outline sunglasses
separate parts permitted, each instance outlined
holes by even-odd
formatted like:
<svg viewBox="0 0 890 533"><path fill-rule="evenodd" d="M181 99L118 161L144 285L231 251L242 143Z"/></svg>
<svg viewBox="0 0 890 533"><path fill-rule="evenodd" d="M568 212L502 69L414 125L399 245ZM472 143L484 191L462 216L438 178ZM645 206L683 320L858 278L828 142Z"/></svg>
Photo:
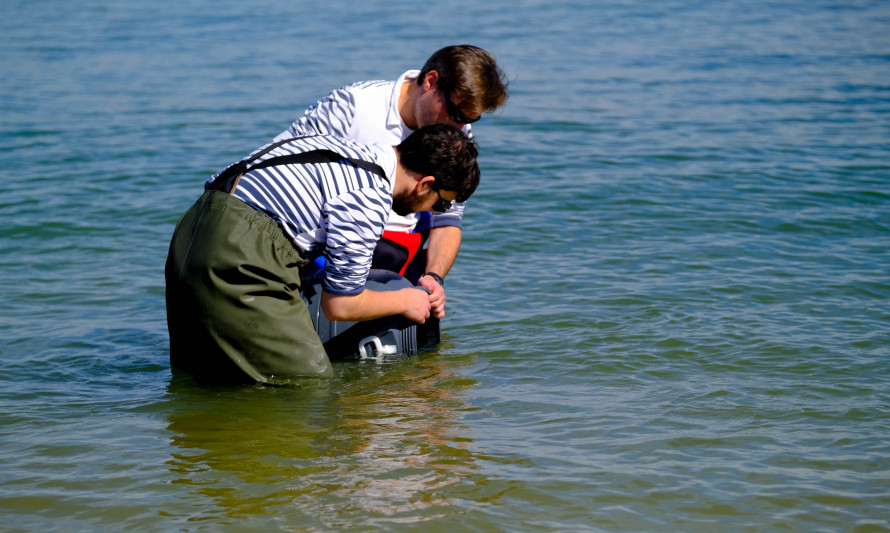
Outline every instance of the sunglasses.
<svg viewBox="0 0 890 533"><path fill-rule="evenodd" d="M445 96L446 110L449 116L454 122L464 124L470 124L478 121L481 116L474 119L467 117L454 102L449 93L445 91Z"/></svg>
<svg viewBox="0 0 890 533"><path fill-rule="evenodd" d="M439 190L436 190L438 198L431 208L432 211L442 213L446 212L452 205L452 201L446 200L442 198Z"/></svg>

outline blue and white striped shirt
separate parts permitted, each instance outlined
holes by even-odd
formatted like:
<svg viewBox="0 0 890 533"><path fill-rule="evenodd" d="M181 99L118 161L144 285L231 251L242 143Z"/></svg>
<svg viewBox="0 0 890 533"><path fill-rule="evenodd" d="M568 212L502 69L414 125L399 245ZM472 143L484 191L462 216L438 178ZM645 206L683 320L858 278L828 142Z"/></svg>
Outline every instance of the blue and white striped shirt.
<svg viewBox="0 0 890 533"><path fill-rule="evenodd" d="M384 170L385 178L347 162L278 165L248 171L240 179L233 195L276 220L293 243L311 256L323 252L326 258L324 288L329 292L340 295L358 294L363 291L375 246L381 236L392 205L392 185L395 175L397 160L392 147L364 145L329 136L313 136L287 142L252 161L253 165L274 157L321 149L334 151L344 156L377 164Z"/></svg>

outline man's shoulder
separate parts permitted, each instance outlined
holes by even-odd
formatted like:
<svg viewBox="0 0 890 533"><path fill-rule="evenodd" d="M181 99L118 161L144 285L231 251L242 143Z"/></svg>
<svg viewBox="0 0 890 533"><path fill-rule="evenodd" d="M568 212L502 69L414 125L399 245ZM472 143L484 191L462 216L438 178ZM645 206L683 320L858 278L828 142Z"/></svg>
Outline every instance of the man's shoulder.
<svg viewBox="0 0 890 533"><path fill-rule="evenodd" d="M292 139L287 150L291 151L302 152L321 149L335 152L345 157L376 164L383 169L386 179L390 182L394 174L397 161L393 147L380 144L367 144L348 139L330 135L319 135Z"/></svg>
<svg viewBox="0 0 890 533"><path fill-rule="evenodd" d="M366 159L376 157L376 152L372 146L350 139L334 135L322 134L324 135L312 135L304 137L300 137L293 140L296 145L292 147L300 151L307 151L321 149L333 151L345 156L362 159Z"/></svg>
<svg viewBox="0 0 890 533"><path fill-rule="evenodd" d="M391 182L393 179L398 161L394 149L390 146L379 144L374 144L370 145L361 145L372 154L373 162L380 166L386 175L387 179Z"/></svg>
<svg viewBox="0 0 890 533"><path fill-rule="evenodd" d="M355 93L366 91L386 90L392 87L395 82L394 80L371 80L367 81L360 81L349 84L342 87L338 90L341 91Z"/></svg>
<svg viewBox="0 0 890 533"><path fill-rule="evenodd" d="M356 91L365 89L369 90L378 89L390 89L397 84L409 80L415 80L421 71L417 70L408 70L400 75L397 79L392 80L375 80L359 81L346 85L341 88L343 90L356 90Z"/></svg>

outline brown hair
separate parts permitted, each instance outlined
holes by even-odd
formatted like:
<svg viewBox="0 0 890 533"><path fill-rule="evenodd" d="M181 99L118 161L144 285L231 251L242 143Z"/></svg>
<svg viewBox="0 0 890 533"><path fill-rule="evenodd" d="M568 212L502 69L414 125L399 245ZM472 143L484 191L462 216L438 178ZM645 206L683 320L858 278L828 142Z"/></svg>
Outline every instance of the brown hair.
<svg viewBox="0 0 890 533"><path fill-rule="evenodd" d="M473 45L457 45L443 48L435 52L425 63L417 80L417 84L422 84L425 77L429 72L434 70L439 74L438 91L450 94L458 101L461 111L473 118L478 117L484 112L491 112L504 104L508 97L507 88L508 82L504 73L498 66L493 56L484 50Z"/></svg>

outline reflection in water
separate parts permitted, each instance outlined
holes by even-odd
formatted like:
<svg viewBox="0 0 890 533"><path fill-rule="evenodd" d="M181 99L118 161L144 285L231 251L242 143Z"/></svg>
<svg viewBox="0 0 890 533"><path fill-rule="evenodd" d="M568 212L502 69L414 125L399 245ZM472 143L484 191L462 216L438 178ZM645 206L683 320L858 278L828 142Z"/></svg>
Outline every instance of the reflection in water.
<svg viewBox="0 0 890 533"><path fill-rule="evenodd" d="M475 457L466 447L468 431L458 420L469 408L460 395L476 383L453 373L456 362L432 355L380 365L347 363L336 366L334 380L305 380L288 386L212 387L198 385L185 376L176 376L170 383L169 429L174 447L168 465L177 477L174 483L190 486L189 495L210 500L203 505L192 502L187 509L204 508L200 516L189 516L189 521L223 521L277 515L285 522L327 528L356 521L362 515L366 523L420 521L452 513L447 489L470 475L480 477Z"/></svg>

